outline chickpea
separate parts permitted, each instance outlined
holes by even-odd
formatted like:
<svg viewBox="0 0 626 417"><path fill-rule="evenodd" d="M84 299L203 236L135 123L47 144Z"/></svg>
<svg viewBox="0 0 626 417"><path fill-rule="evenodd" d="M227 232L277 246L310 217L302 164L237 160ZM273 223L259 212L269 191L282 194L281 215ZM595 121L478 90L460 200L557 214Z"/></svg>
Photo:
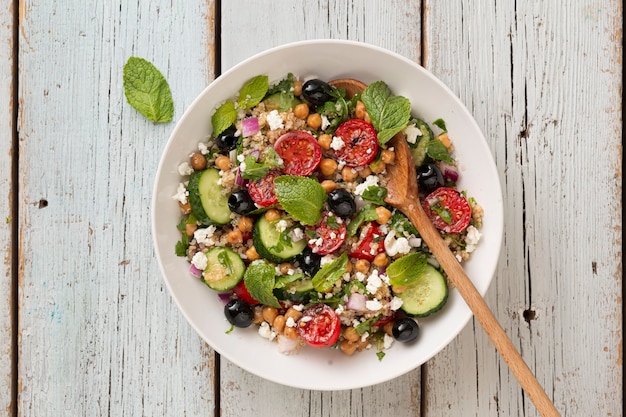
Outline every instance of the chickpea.
<svg viewBox="0 0 626 417"><path fill-rule="evenodd" d="M187 202L183 204L179 202L179 206L183 214L187 214L191 213L191 206L188 200Z"/></svg>
<svg viewBox="0 0 626 417"><path fill-rule="evenodd" d="M295 321L297 321L302 317L303 313L291 307L286 311L285 316L286 319L291 318Z"/></svg>
<svg viewBox="0 0 626 417"><path fill-rule="evenodd" d="M347 355L351 355L356 351L357 345L353 342L347 340L343 340L340 344L339 346L342 352Z"/></svg>
<svg viewBox="0 0 626 417"><path fill-rule="evenodd" d="M298 97L299 96L302 94L302 88L303 84L302 81L298 80L294 80L293 85L293 92L294 96Z"/></svg>
<svg viewBox="0 0 626 417"><path fill-rule="evenodd" d="M258 324L262 323L264 321L262 311L262 307L260 306L256 306L253 310L253 323Z"/></svg>
<svg viewBox="0 0 626 417"><path fill-rule="evenodd" d="M441 141L448 150L451 150L452 146L452 143L447 133L443 133L436 138Z"/></svg>
<svg viewBox="0 0 626 417"><path fill-rule="evenodd" d="M386 149L381 152L381 161L385 163L386 164L390 164L394 162L395 160L395 153L396 152Z"/></svg>
<svg viewBox="0 0 626 417"><path fill-rule="evenodd" d="M348 273L352 272L353 268L352 262L348 262L346 266L346 268L345 272Z"/></svg>
<svg viewBox="0 0 626 417"><path fill-rule="evenodd" d="M367 338L363 340L361 338L360 340L356 342L356 347L359 352L366 348L370 343L370 342L369 338Z"/></svg>
<svg viewBox="0 0 626 417"><path fill-rule="evenodd" d="M386 253L381 253L377 254L373 261L373 264L379 267L385 267L388 263L388 259Z"/></svg>
<svg viewBox="0 0 626 417"><path fill-rule="evenodd" d="M302 120L308 119L307 118L309 114L309 108L307 104L305 103L300 103L295 106L293 110L294 115L298 118Z"/></svg>
<svg viewBox="0 0 626 417"><path fill-rule="evenodd" d="M262 309L262 313L263 319L271 325L273 325L273 323L275 319L278 315L278 311L276 308L268 306L264 306Z"/></svg>
<svg viewBox="0 0 626 417"><path fill-rule="evenodd" d="M368 166L366 166L359 170L358 169L358 174L361 178L365 178L370 175L371 175L372 171L371 170Z"/></svg>
<svg viewBox="0 0 626 417"><path fill-rule="evenodd" d="M297 331L294 327L286 327L284 330L284 335L288 338L294 340L298 339L299 337L299 335Z"/></svg>
<svg viewBox="0 0 626 417"><path fill-rule="evenodd" d="M327 150L329 150L332 142L332 138L330 135L326 134L321 134L317 139L318 143L322 149Z"/></svg>
<svg viewBox="0 0 626 417"><path fill-rule="evenodd" d="M365 119L365 116L367 113L363 102L359 100L360 101L357 101L355 109L355 116L359 119Z"/></svg>
<svg viewBox="0 0 626 417"><path fill-rule="evenodd" d="M276 316L273 322L272 327L273 327L275 332L279 334L283 332L284 328L285 328L286 320L285 316L281 315L277 315L279 316Z"/></svg>
<svg viewBox="0 0 626 417"><path fill-rule="evenodd" d="M228 171L231 167L231 162L229 157L222 155L218 157L217 157L215 161L215 165L221 170L224 171Z"/></svg>
<svg viewBox="0 0 626 417"><path fill-rule="evenodd" d="M386 164L381 160L380 160L370 164L370 168L373 173L378 174L382 173L386 168Z"/></svg>
<svg viewBox="0 0 626 417"><path fill-rule="evenodd" d="M307 124L310 128L314 130L318 130L320 128L322 121L321 117L318 113L314 113L307 116L306 120Z"/></svg>
<svg viewBox="0 0 626 417"><path fill-rule="evenodd" d="M362 337L358 333L354 327L348 327L344 330L343 335L344 339L345 339L351 342L355 342L357 341Z"/></svg>
<svg viewBox="0 0 626 417"><path fill-rule="evenodd" d="M191 224L186 224L185 231L187 236L189 237L193 236L198 227L197 224L193 223Z"/></svg>
<svg viewBox="0 0 626 417"><path fill-rule="evenodd" d="M192 168L196 171L200 171L205 169L207 165L207 161L205 157L205 156L200 153L193 153L190 158L190 163Z"/></svg>
<svg viewBox="0 0 626 417"><path fill-rule="evenodd" d="M292 270L293 268L293 267L290 263L286 262L279 264L279 269L281 274L286 275L288 274L289 270Z"/></svg>
<svg viewBox="0 0 626 417"><path fill-rule="evenodd" d="M243 242L243 237L242 233L239 229L235 229L227 233L227 240L231 245L235 245L240 244Z"/></svg>
<svg viewBox="0 0 626 417"><path fill-rule="evenodd" d="M390 220L391 216L391 211L384 207L380 206L376 207L376 212L378 216L376 220L377 223L383 225L381 224L385 224Z"/></svg>
<svg viewBox="0 0 626 417"><path fill-rule="evenodd" d="M271 209L267 211L266 211L264 215L265 219L270 222L275 221L280 219L281 217L280 213L275 209Z"/></svg>
<svg viewBox="0 0 626 417"><path fill-rule="evenodd" d="M337 169L338 165L336 161L332 159L328 158L323 158L325 159L322 159L319 165L320 171L324 176L329 176L335 173Z"/></svg>
<svg viewBox="0 0 626 417"><path fill-rule="evenodd" d="M343 181L347 182L351 182L355 180L357 176L357 173L355 169L347 166L342 169L341 173Z"/></svg>
<svg viewBox="0 0 626 417"><path fill-rule="evenodd" d="M260 259L260 256L256 250L257 249L253 246L252 246L245 251L246 258L247 256L248 261L252 261Z"/></svg>
<svg viewBox="0 0 626 417"><path fill-rule="evenodd" d="M237 225L238 229L242 232L248 232L252 231L253 227L253 222L251 218L250 217L242 216L239 221Z"/></svg>
<svg viewBox="0 0 626 417"><path fill-rule="evenodd" d="M330 180L323 180L320 184L327 194L329 193L337 188L337 184L334 181Z"/></svg>
<svg viewBox="0 0 626 417"><path fill-rule="evenodd" d="M355 270L364 274L365 274L369 271L370 267L370 262L364 259L360 259L356 261L355 266Z"/></svg>

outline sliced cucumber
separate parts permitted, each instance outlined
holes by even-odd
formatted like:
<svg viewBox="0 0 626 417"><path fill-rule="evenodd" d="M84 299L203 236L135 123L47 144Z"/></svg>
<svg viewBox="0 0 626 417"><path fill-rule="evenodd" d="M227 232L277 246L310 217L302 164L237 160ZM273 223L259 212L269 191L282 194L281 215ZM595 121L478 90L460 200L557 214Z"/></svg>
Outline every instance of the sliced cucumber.
<svg viewBox="0 0 626 417"><path fill-rule="evenodd" d="M277 92L265 98L263 101L265 105L266 111L277 110L282 111L286 111L290 109L294 109L296 105L300 104L302 102L292 94L280 92Z"/></svg>
<svg viewBox="0 0 626 417"><path fill-rule="evenodd" d="M304 302L308 299L309 295L313 288L312 280L308 278L303 279L286 284L283 288L274 289L274 293L278 298L283 300L287 300L299 303Z"/></svg>
<svg viewBox="0 0 626 417"><path fill-rule="evenodd" d="M219 183L220 178L218 169L213 168L209 168L202 171L195 172L191 176L188 184L189 200L193 213L199 222L205 225L213 224L218 225L229 223L231 212L228 206L228 195L224 194L224 189Z"/></svg>
<svg viewBox="0 0 626 417"><path fill-rule="evenodd" d="M402 308L406 313L412 316L419 317L427 316L441 309L447 301L448 293L448 289L445 277L436 269L430 265L426 265L424 272L418 279L409 285L401 292L396 294L403 301Z"/></svg>
<svg viewBox="0 0 626 417"><path fill-rule="evenodd" d="M434 137L433 133L427 123L419 119L414 119L413 121L415 125L421 132L421 136L419 136L416 143L410 147L411 153L416 167L417 167L423 164L426 158L428 144Z"/></svg>
<svg viewBox="0 0 626 417"><path fill-rule="evenodd" d="M278 231L274 222L269 222L263 215L256 223L253 230L253 243L255 248L260 256L272 262L279 263L293 258L301 253L307 245L306 239L302 239L294 242L287 233Z"/></svg>
<svg viewBox="0 0 626 417"><path fill-rule="evenodd" d="M224 291L229 290L236 286L243 277L245 272L245 264L239 255L232 250L226 247L215 247L207 252L207 265L203 272L203 281L212 289L218 291Z"/></svg>

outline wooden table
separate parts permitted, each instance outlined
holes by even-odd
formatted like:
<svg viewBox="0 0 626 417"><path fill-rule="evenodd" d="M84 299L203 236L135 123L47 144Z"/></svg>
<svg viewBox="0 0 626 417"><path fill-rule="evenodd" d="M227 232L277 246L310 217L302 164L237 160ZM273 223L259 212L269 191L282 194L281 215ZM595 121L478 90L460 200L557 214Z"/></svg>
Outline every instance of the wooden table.
<svg viewBox="0 0 626 417"><path fill-rule="evenodd" d="M150 202L155 171L167 138L189 104L220 72L263 49L292 41L317 38L352 39L385 47L423 65L449 86L470 109L487 138L500 173L505 203L505 237L497 273L485 298L563 416L617 416L622 414L623 389L622 326L622 3L617 1L408 1L251 0L120 1L0 0L0 139L0 191L3 222L0 232L4 261L0 266L0 302L5 309L0 321L0 414L8 416L429 416L535 416L535 411L475 320L447 347L422 367L388 383L353 391L321 392L293 389L265 381L220 358L189 326L168 294L157 266L150 233ZM174 122L152 125L127 104L123 93L122 69L129 56L144 57L159 67L169 81L175 104Z"/></svg>

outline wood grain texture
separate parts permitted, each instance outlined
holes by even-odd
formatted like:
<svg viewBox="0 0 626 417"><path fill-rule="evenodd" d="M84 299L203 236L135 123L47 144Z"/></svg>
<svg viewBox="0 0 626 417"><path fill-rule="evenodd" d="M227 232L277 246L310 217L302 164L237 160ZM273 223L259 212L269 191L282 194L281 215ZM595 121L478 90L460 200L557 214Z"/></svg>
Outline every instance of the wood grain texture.
<svg viewBox="0 0 626 417"><path fill-rule="evenodd" d="M621 263L621 14L620 2L604 2L581 2L565 7L553 2L509 3L469 2L429 4L426 17L428 68L452 88L473 113L487 137L499 168L505 201L505 241L498 271L486 299L563 416L621 415L622 404ZM470 409L478 416L515 415L537 415L531 403L521 395L519 386L495 353L485 335L469 326L454 342L428 363L427 416L467 415Z"/></svg>
<svg viewBox="0 0 626 417"><path fill-rule="evenodd" d="M175 3L163 1L66 2L62 1L26 2L22 4L20 27L20 210L21 266L19 284L19 416L64 415L81 416L204 415L214 407L214 354L189 327L168 294L154 258L150 228L150 206L154 173L162 150L174 124L154 125L140 115L125 102L122 83L122 68L130 55L143 57L154 63L168 79L176 105L175 120L213 77L213 54L206 46L213 44L213 2Z"/></svg>
<svg viewBox="0 0 626 417"><path fill-rule="evenodd" d="M14 53L13 49L14 11L11 1L1 0L0 5L0 36L0 127L0 144L2 145L0 153L0 206L1 210L0 245L3 255L3 260L0 264L0 304L1 308L0 321L0 414L10 415L14 409L15 405L12 398L13 366L13 340L14 336L13 319L15 312L13 300L13 266L12 227L15 220L12 207L14 201L12 173L12 163L14 152L12 143L14 127L13 115L14 107L14 90L13 77Z"/></svg>
<svg viewBox="0 0 626 417"><path fill-rule="evenodd" d="M336 2L328 0L309 1L271 0L257 1L252 9L245 0L235 0L222 4L222 71L246 58L268 48L290 42L307 39L326 38L358 40L387 48L417 62L420 57L420 14L419 3L397 0L389 2L363 1ZM319 392L289 388L263 380L222 359L221 370L221 416L237 416L250 413L260 415L287 416L417 416L420 411L420 373L419 369L387 383L358 390L327 392Z"/></svg>

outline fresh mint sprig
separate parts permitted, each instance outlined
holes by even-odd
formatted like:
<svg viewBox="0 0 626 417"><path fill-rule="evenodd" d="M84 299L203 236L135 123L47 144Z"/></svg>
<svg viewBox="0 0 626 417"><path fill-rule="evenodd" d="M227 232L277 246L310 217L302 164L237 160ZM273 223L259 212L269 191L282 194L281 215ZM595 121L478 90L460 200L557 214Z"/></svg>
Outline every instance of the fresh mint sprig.
<svg viewBox="0 0 626 417"><path fill-rule="evenodd" d="M123 69L123 83L125 95L129 104L144 116L155 123L165 123L171 121L174 111L172 96L169 86L165 78L159 70L151 63L145 59L133 56L129 58Z"/></svg>
<svg viewBox="0 0 626 417"><path fill-rule="evenodd" d="M410 112L411 108L409 100L405 97L392 95L391 91L385 82L381 81L376 81L368 86L363 92L361 98L364 104L368 114L378 134L378 139L381 144L385 144L396 134L401 131L406 127L411 116Z"/></svg>

